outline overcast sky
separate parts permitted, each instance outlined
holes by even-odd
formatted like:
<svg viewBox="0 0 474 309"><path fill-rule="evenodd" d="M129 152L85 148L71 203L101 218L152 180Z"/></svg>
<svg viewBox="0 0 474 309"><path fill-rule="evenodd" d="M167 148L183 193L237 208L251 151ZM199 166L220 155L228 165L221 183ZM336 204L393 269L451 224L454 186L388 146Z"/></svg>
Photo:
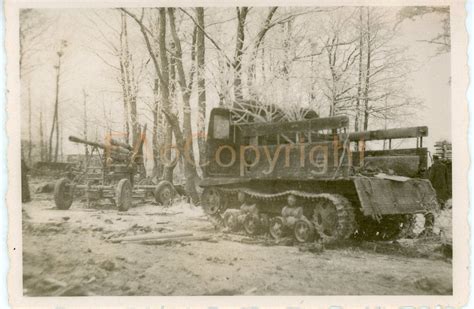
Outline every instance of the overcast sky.
<svg viewBox="0 0 474 309"><path fill-rule="evenodd" d="M106 17L107 22L113 25L118 21L116 12L103 10L94 12L90 10L50 10L45 14L54 21L45 38L41 52L32 60L42 64L22 82L22 136L27 137L27 85L30 84L33 108L33 138L38 139L38 120L40 107L43 111L47 125L45 134L49 133L54 100L54 84L55 74L53 66L57 60L56 53L58 42L62 39L67 40L69 45L65 52L60 97L61 111L64 123L64 153L81 152L83 148L70 143L65 139L69 135L81 135L83 114L82 103L83 98L82 89L86 90L89 94L88 100L90 124L90 138L94 137L96 125L100 135L106 121L113 117L117 123L111 126L120 126L122 107L120 88L113 70L104 63L96 54L101 54L106 48L98 30L96 13ZM401 119L396 126L428 125L430 134L427 144L431 152L434 141L451 138L450 85L450 53L435 56L437 46L420 41L434 38L441 31L441 18L435 15L427 15L412 21L408 19L402 23L397 43L407 47L407 54L416 60L417 69L408 77L414 95L424 103L424 108L418 110L412 116ZM151 127L151 117L147 107L151 103L150 78L143 78L141 86L140 121ZM132 21L129 21L132 51L145 53L143 39ZM217 11L221 20L225 14L234 14L233 10L225 11L221 9L206 9L206 22L212 21ZM235 20L221 26L215 26L209 30L218 33L222 31L235 31ZM217 95L208 81L208 107L217 106ZM223 43L229 50L229 56L234 46L233 37L229 37L229 44ZM208 51L205 57L212 58L212 45L206 42ZM208 71L212 74L212 61L208 61ZM105 25L102 29L107 37L110 33ZM394 8L390 11L395 15L399 8Z"/></svg>

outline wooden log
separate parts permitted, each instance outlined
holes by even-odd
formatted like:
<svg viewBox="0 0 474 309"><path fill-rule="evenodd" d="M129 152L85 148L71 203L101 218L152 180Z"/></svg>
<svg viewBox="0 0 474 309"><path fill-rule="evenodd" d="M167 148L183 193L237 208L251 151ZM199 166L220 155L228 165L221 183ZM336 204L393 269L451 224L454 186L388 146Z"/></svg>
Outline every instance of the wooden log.
<svg viewBox="0 0 474 309"><path fill-rule="evenodd" d="M52 286L59 287L66 287L67 285L68 284L62 281L57 280L53 278L45 278L41 280L43 281L43 282L48 284Z"/></svg>
<svg viewBox="0 0 474 309"><path fill-rule="evenodd" d="M168 233L150 234L146 234L130 236L123 237L119 238L111 239L112 244L113 243L119 243L124 241L131 242L135 241L152 240L171 238L193 236L193 234L192 233L184 232L176 232L174 233Z"/></svg>
<svg viewBox="0 0 474 309"><path fill-rule="evenodd" d="M186 237L178 237L162 239L144 240L139 242L140 244L153 245L159 245L177 241L206 241L211 239L211 237L209 236L188 236Z"/></svg>

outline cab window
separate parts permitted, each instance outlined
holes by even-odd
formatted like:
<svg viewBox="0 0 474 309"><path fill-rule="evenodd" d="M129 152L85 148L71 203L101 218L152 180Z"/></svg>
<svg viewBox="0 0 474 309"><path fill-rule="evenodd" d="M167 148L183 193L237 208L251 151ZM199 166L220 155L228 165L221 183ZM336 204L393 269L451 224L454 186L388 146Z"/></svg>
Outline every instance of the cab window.
<svg viewBox="0 0 474 309"><path fill-rule="evenodd" d="M215 116L214 114L213 133L213 137L216 139L229 139L230 127L229 117L228 116L220 115L216 114Z"/></svg>

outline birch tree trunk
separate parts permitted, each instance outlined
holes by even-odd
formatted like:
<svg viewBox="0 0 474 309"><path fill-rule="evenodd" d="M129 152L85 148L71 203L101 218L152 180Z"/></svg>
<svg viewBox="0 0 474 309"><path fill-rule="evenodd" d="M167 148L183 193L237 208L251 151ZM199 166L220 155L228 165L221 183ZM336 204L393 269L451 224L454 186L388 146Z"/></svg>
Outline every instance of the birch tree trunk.
<svg viewBox="0 0 474 309"><path fill-rule="evenodd" d="M199 158L200 166L203 166L205 159L206 146L205 142L206 126L206 94L205 71L205 40L204 31L205 27L204 16L204 8L198 7L196 10L197 20L199 27L196 34L196 67L198 99L198 108L197 135L199 151Z"/></svg>
<svg viewBox="0 0 474 309"><path fill-rule="evenodd" d="M178 78L178 82L181 91L183 103L183 132L181 132L178 121L172 121L171 117L167 117L173 129L175 135L176 141L183 156L184 164L184 169L186 181L186 191L195 203L199 200L199 198L197 193L195 180L198 178L196 168L193 149L193 135L191 121L191 110L190 103L191 87L187 87L182 58L182 52L181 43L177 33L175 22L174 8L168 8L168 12L170 25L170 31L173 38L174 46L174 54ZM190 48L194 49L195 45Z"/></svg>
<svg viewBox="0 0 474 309"><path fill-rule="evenodd" d="M367 15L366 42L367 51L366 66L365 78L364 101L364 120L363 127L364 131L368 131L369 119L369 94L371 66L371 38L370 13L369 8L365 8L367 9Z"/></svg>
<svg viewBox="0 0 474 309"><path fill-rule="evenodd" d="M237 27L236 44L234 60L233 66L234 70L234 96L236 101L240 101L243 100L242 81L242 73L241 71L242 67L243 49L245 37L245 23L249 8L245 7L240 8L236 8L237 14Z"/></svg>
<svg viewBox="0 0 474 309"><path fill-rule="evenodd" d="M159 51L161 67L160 90L161 97L163 109L169 111L171 108L169 88L170 87L169 74L169 63L167 55L166 38L166 8L159 8ZM172 129L170 124L168 124L165 129L164 142L164 146L168 147L172 145ZM163 179L172 182L173 180L173 174L174 166L167 165L164 170ZM165 154L166 161L171 163L171 152ZM154 53L151 51L152 55Z"/></svg>
<svg viewBox="0 0 474 309"><path fill-rule="evenodd" d="M152 149L154 166L153 169L152 177L161 178L163 173L163 166L160 159L160 154L159 152L160 148L159 146L158 131L160 129L164 126L160 126L161 122L161 112L159 95L159 80L155 78L153 91L154 97L153 123L152 142Z"/></svg>
<svg viewBox="0 0 474 309"><path fill-rule="evenodd" d="M126 18L125 13L121 12L121 21L120 44L119 60L120 66L120 83L122 87L123 99L123 117L124 135L124 139L125 143L130 144L130 133L129 112L129 105L130 107L129 99L129 95L127 89L127 81L125 69L125 54L124 50L125 32L125 20Z"/></svg>
<svg viewBox="0 0 474 309"><path fill-rule="evenodd" d="M85 90L83 88L83 131L84 139L87 140L88 140L88 136L87 119L87 96L88 96ZM87 157L89 153L88 151L88 147L85 143L84 148L86 158Z"/></svg>
<svg viewBox="0 0 474 309"><path fill-rule="evenodd" d="M153 48L151 39L148 33L148 30L143 23L144 9L142 9L141 16L140 18L126 9L119 9L134 19L138 25L145 41L147 50L155 68L155 72L160 82L160 94L162 111L163 110L169 111L171 107L170 98L169 62L167 54L166 33L166 8L159 8L158 29L158 39L159 61ZM164 149L169 148L172 144L172 130L169 124L164 127L164 135L160 149ZM172 182L173 180L173 172L175 165L165 165L163 172L163 179ZM168 162L171 162L171 153L167 151L159 155Z"/></svg>
<svg viewBox="0 0 474 309"><path fill-rule="evenodd" d="M40 106L39 117L39 126L40 144L40 160L43 161L45 160L45 147L44 140L43 121L43 112L42 105Z"/></svg>
<svg viewBox="0 0 474 309"><path fill-rule="evenodd" d="M354 129L356 132L359 131L360 113L362 93L363 73L363 47L364 49L363 43L364 39L363 38L364 33L363 32L363 19L362 8L359 8L359 44L358 48L359 52L358 81L356 101L355 120Z"/></svg>
<svg viewBox="0 0 474 309"><path fill-rule="evenodd" d="M56 81L55 100L53 117L51 129L49 137L48 150L48 155L47 153L48 160L50 163L53 159L52 155L53 149L53 136L56 131L56 141L55 162L57 158L57 151L58 131L57 127L58 121L57 122L58 116L58 107L59 97L58 99L59 91L60 73L61 59L61 55L59 51L58 53L58 64L55 66L56 70Z"/></svg>
<svg viewBox="0 0 474 309"><path fill-rule="evenodd" d="M253 88L256 81L256 74L257 56L261 45L263 44L266 33L270 30L273 25L271 23L272 19L278 8L279 7L270 7L268 14L261 29L258 33L253 49L251 57L250 64L248 67L248 87L252 97L255 95ZM262 74L264 70L264 51L262 47Z"/></svg>
<svg viewBox="0 0 474 309"><path fill-rule="evenodd" d="M125 83L126 96L128 105L126 111L127 123L128 121L128 113L130 117L130 119L132 138L132 145L136 145L138 142L140 137L140 133L139 126L137 118L137 108L136 104L137 94L137 87L134 70L133 63L133 59L129 48L128 31L128 27L126 18L124 13L122 13L122 24L121 39L122 37L121 47L122 61L121 68L123 67L124 78L122 79ZM125 125L128 127L128 123Z"/></svg>

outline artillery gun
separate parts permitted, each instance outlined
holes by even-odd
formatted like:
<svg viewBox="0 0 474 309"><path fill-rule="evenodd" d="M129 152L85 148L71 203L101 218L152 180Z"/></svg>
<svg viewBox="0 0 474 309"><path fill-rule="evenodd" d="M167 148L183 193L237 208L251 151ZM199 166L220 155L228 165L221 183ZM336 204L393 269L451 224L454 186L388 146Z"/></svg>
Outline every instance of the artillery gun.
<svg viewBox="0 0 474 309"><path fill-rule="evenodd" d="M143 166L143 144L145 139L146 125L134 147L111 138L106 138L105 143L90 141L73 136L69 136L69 141L92 147L90 153L86 155L86 159L82 169L72 180L68 178L61 178L55 183L54 194L55 205L59 209L69 209L73 201L74 196L77 191L83 191L88 203L102 199L108 199L121 211L126 211L131 207L133 198L139 198L143 199L150 194L154 195L156 202L162 204L169 204L177 192L169 181L161 181L157 184L144 181L137 181L137 173ZM99 166L93 163L94 156L98 157Z"/></svg>
<svg viewBox="0 0 474 309"><path fill-rule="evenodd" d="M423 138L428 135L428 127L413 127L348 133L349 119L345 116L305 119L300 121L235 123L230 109L216 108L211 111L208 129L206 164L200 186L204 189L201 198L201 205L208 215L231 231L245 230L248 235L267 233L277 239L291 233L298 242L307 242L317 238L326 243L337 242L354 236L366 239L395 239L401 237L411 225L415 214L433 211L438 207L435 192L430 182L420 178L427 166L427 149L423 147ZM399 149L392 148L392 140L416 140L416 147ZM385 147L381 150L373 150L370 146L383 142Z"/></svg>

